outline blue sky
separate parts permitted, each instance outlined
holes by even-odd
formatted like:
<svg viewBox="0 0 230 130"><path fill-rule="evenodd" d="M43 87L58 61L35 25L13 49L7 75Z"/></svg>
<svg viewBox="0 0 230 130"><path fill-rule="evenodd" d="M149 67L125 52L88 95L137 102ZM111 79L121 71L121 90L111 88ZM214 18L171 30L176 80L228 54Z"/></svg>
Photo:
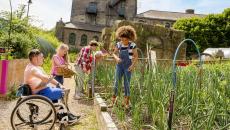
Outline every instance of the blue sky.
<svg viewBox="0 0 230 130"><path fill-rule="evenodd" d="M195 9L195 13L203 14L216 13L220 13L226 8L230 7L230 0L138 0L138 13L140 13L149 10L160 10L165 11L184 12L186 8L187 9L190 8ZM30 11L29 15L31 15L35 21L33 21L33 24L40 27L47 29L49 29L55 26L56 21L57 21L62 17L64 22L65 22L69 21L70 17L72 2L72 0L32 0L33 3L30 6ZM5 10L10 10L9 7L9 0L0 0L0 11ZM12 0L13 8L13 10L17 9L19 3L20 4L27 4L27 0Z"/></svg>

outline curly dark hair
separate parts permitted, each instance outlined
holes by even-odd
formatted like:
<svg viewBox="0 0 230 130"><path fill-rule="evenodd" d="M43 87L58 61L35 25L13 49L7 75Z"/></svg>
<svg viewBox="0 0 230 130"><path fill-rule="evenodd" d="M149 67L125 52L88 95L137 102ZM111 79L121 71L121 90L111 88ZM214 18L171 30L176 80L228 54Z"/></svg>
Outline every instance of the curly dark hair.
<svg viewBox="0 0 230 130"><path fill-rule="evenodd" d="M116 31L116 38L120 38L123 37L127 38L132 41L135 41L137 37L136 35L136 31L135 30L132 26L128 25L129 26L123 26L119 27Z"/></svg>

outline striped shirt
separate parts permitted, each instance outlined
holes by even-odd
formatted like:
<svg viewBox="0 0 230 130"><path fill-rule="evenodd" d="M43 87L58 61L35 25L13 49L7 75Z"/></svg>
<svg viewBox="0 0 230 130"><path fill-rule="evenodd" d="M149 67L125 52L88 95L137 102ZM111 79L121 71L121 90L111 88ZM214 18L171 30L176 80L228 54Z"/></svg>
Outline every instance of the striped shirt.
<svg viewBox="0 0 230 130"><path fill-rule="evenodd" d="M120 42L119 41L116 45L117 49L118 47L119 52L122 50L128 50L129 54L129 59L132 59L133 57L133 49L137 48L136 47L136 44L133 42L128 42L130 43L126 46L124 45Z"/></svg>

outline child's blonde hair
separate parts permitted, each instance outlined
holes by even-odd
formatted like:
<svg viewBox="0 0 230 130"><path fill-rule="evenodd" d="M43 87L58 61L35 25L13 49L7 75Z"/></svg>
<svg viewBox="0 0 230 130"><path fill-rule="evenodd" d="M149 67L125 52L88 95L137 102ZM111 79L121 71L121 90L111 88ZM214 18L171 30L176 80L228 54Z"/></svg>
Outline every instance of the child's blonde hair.
<svg viewBox="0 0 230 130"><path fill-rule="evenodd" d="M132 26L128 25L129 26L122 26L117 29L116 34L116 38L126 37L127 38L132 41L135 41L137 37L136 35L136 31L135 30Z"/></svg>
<svg viewBox="0 0 230 130"><path fill-rule="evenodd" d="M63 57L66 63L68 63L69 62L68 57L68 52L69 48L67 44L61 43L56 50L57 54L60 50L67 50L67 52Z"/></svg>

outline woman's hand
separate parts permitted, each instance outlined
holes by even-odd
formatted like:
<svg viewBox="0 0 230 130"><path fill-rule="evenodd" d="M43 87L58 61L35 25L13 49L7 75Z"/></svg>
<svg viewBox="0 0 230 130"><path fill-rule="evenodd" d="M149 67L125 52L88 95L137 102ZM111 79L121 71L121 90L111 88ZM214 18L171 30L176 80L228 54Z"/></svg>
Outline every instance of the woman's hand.
<svg viewBox="0 0 230 130"><path fill-rule="evenodd" d="M129 72L133 71L134 67L132 64L128 69L128 71L131 71Z"/></svg>
<svg viewBox="0 0 230 130"><path fill-rule="evenodd" d="M61 67L66 68L68 68L68 65L64 64L65 65L61 65Z"/></svg>
<svg viewBox="0 0 230 130"><path fill-rule="evenodd" d="M86 67L83 67L83 72L86 73L87 73L87 71Z"/></svg>
<svg viewBox="0 0 230 130"><path fill-rule="evenodd" d="M120 63L122 60L119 58L115 58L116 63Z"/></svg>

